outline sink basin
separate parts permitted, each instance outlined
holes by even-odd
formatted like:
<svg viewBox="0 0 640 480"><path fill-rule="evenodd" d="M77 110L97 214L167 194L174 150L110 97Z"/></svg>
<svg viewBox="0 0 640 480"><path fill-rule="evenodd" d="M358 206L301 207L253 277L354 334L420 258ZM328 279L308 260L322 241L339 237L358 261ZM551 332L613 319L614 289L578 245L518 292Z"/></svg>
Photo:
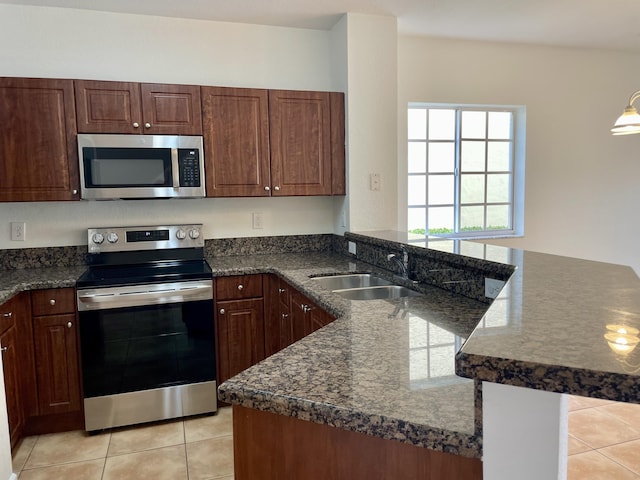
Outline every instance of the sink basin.
<svg viewBox="0 0 640 480"><path fill-rule="evenodd" d="M420 296L420 293L405 287L396 285L386 285L382 286L372 286L360 288L354 288L338 290L334 290L335 293L349 300L363 300L386 299L391 299L414 296Z"/></svg>
<svg viewBox="0 0 640 480"><path fill-rule="evenodd" d="M382 278L372 274L346 274L342 275L338 275L313 277L313 280L323 287L329 290L339 290L373 286L392 285L392 283Z"/></svg>

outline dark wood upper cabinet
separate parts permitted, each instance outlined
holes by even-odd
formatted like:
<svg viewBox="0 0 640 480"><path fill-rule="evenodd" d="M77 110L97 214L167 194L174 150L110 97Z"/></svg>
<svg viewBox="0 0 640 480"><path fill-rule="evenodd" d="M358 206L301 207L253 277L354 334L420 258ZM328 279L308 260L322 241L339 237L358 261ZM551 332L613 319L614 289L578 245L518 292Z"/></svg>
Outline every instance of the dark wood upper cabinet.
<svg viewBox="0 0 640 480"><path fill-rule="evenodd" d="M331 131L330 94L326 92L316 92L269 90L269 116L271 151L272 194L278 196L301 195L331 195Z"/></svg>
<svg viewBox="0 0 640 480"><path fill-rule="evenodd" d="M202 121L200 87L193 85L141 84L141 94L143 118L145 123L144 128L145 133L183 135L202 135Z"/></svg>
<svg viewBox="0 0 640 480"><path fill-rule="evenodd" d="M330 195L345 195L344 110L344 93L229 88L215 87L202 87L202 96L206 168L207 172L207 195L213 197Z"/></svg>
<svg viewBox="0 0 640 480"><path fill-rule="evenodd" d="M200 101L200 87L192 85L150 84L142 84L130 82L96 81L90 80L75 80L76 96L76 107L78 122L78 133L166 134L179 135L202 135L202 121Z"/></svg>
<svg viewBox="0 0 640 480"><path fill-rule="evenodd" d="M346 195L346 174L345 151L345 112L344 93L338 92L331 92L330 96L331 128L331 152L332 166L331 170L332 174L331 191L331 195Z"/></svg>
<svg viewBox="0 0 640 480"><path fill-rule="evenodd" d="M271 183L269 153L268 98L267 90L217 87L202 87L202 102L205 150L205 165L207 181L206 188L207 196L214 197L269 196Z"/></svg>
<svg viewBox="0 0 640 480"><path fill-rule="evenodd" d="M79 183L77 149L75 138L76 129L73 80L52 79L0 78L0 201L54 201L79 199Z"/></svg>

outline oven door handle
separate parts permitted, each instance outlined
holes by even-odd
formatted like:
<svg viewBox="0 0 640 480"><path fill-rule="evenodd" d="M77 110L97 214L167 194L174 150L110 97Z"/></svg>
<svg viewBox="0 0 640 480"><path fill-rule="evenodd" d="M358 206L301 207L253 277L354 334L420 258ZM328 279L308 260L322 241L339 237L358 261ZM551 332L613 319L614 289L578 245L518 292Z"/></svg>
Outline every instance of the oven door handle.
<svg viewBox="0 0 640 480"><path fill-rule="evenodd" d="M83 294L78 292L78 311L109 309L136 306L170 303L183 303L191 301L206 300L212 299L212 288L209 284L208 286L195 286L173 289L160 289L153 291L142 290L138 291L129 291L117 293L95 293Z"/></svg>

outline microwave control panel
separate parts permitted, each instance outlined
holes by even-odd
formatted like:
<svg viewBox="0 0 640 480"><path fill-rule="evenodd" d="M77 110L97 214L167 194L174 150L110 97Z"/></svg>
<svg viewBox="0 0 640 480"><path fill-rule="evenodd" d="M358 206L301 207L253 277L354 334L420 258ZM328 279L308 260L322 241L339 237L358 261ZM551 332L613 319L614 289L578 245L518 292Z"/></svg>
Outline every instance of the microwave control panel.
<svg viewBox="0 0 640 480"><path fill-rule="evenodd" d="M178 149L179 181L179 185L182 187L199 187L201 183L199 151L194 149Z"/></svg>

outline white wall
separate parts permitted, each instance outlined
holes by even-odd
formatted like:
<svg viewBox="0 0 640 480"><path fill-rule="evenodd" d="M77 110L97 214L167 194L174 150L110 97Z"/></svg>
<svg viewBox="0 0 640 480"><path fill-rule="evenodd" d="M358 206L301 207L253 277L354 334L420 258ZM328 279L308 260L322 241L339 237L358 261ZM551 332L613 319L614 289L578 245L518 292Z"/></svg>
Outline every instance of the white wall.
<svg viewBox="0 0 640 480"><path fill-rule="evenodd" d="M57 8L30 7L0 4L0 76L76 78L249 87L344 91L346 73L343 68L333 73L335 52L345 48L331 32L218 22L108 13ZM0 204L0 249L86 244L86 228L94 226L197 222L205 223L205 238L321 233L332 233L345 197L290 197L284 198L93 202L22 203ZM13 221L27 221L27 242L11 242L9 223ZM263 212L265 229L252 230L251 212Z"/></svg>
<svg viewBox="0 0 640 480"><path fill-rule="evenodd" d="M348 117L349 173L349 228L354 231L389 229L397 228L397 115L397 19L393 17L348 14ZM380 174L381 186L380 191L370 191L370 173Z"/></svg>
<svg viewBox="0 0 640 480"><path fill-rule="evenodd" d="M406 104L411 101L505 104L524 104L527 108L525 219L525 235L521 238L486 242L537 251L629 265L640 273L640 255L637 243L640 232L637 211L640 199L640 135L613 138L608 131L627 103L631 93L640 88L640 55L610 51L546 47L406 37L400 37L398 59L399 97L399 139L406 139ZM406 144L399 141L399 172L406 172ZM400 194L406 198L406 181L400 179ZM400 225L406 224L406 214L399 208Z"/></svg>

